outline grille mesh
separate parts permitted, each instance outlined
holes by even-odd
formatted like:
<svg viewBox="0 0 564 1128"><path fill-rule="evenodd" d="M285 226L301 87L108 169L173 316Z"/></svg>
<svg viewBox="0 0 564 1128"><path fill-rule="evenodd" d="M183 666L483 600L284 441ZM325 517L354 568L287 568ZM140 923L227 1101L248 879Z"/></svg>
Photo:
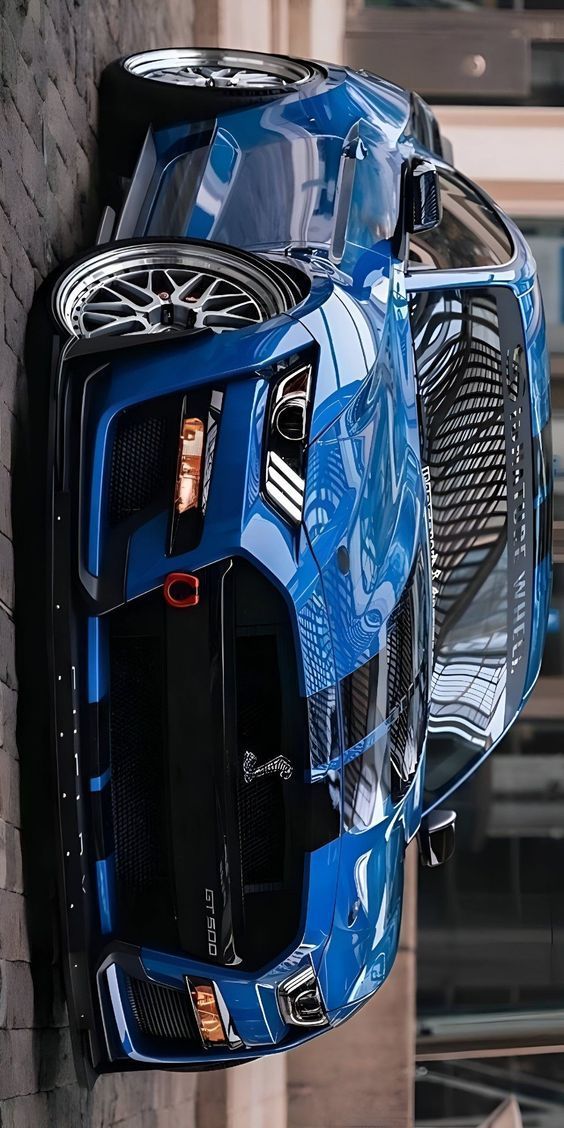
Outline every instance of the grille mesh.
<svg viewBox="0 0 564 1128"><path fill-rule="evenodd" d="M190 1002L186 992L135 978L128 978L127 987L130 1003L140 1030L145 1036L170 1041L191 1041L195 1036L193 1015Z"/></svg>
<svg viewBox="0 0 564 1128"><path fill-rule="evenodd" d="M112 808L118 881L134 892L164 879L167 871L166 858L165 823L163 816L164 786L162 764L161 714L157 704L162 678L161 648L157 639L133 637L112 639L111 654L111 690L110 713L111 726Z"/></svg>
<svg viewBox="0 0 564 1128"><path fill-rule="evenodd" d="M281 884L283 879L285 830L284 807L281 781L278 777L266 776L255 779L249 784L243 783L239 788L239 801L238 805L243 881L245 892L250 893L266 886L271 889Z"/></svg>
<svg viewBox="0 0 564 1128"><path fill-rule="evenodd" d="M167 466L166 454L168 433L167 420L158 416L139 419L130 418L125 413L119 420L112 450L109 498L109 522L114 525L147 507L166 484Z"/></svg>
<svg viewBox="0 0 564 1128"><path fill-rule="evenodd" d="M237 693L239 752L240 758L248 751L256 755L258 768L277 754L278 748L273 743L273 733L279 733L281 724L280 675L278 666L276 637L272 635L249 635L237 639ZM244 782L241 765L238 774L238 809L243 883L246 893L255 890L257 886L276 886L282 882L284 869L285 832L284 800L281 779L276 775L258 775L249 782Z"/></svg>

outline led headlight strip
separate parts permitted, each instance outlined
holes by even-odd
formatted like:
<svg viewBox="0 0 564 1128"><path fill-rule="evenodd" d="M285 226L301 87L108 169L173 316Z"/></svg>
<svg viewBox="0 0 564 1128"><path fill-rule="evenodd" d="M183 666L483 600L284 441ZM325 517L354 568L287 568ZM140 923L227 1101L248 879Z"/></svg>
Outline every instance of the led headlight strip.
<svg viewBox="0 0 564 1128"><path fill-rule="evenodd" d="M290 371L286 371L274 386L270 399L266 435L267 446L264 489L269 500L287 517L294 523L299 524L302 518L305 492L305 477L312 384L312 364L298 362Z"/></svg>

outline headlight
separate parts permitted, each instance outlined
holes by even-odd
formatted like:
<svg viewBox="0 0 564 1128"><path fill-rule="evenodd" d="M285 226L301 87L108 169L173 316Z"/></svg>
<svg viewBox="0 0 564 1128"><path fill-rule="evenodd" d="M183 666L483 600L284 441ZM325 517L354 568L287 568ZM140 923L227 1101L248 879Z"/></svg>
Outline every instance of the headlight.
<svg viewBox="0 0 564 1128"><path fill-rule="evenodd" d="M277 381L270 396L266 432L265 493L268 498L284 515L297 524L301 522L304 504L306 459L311 402L312 364L298 362Z"/></svg>
<svg viewBox="0 0 564 1128"><path fill-rule="evenodd" d="M278 997L281 1013L284 1020L287 1024L303 1027L324 1026L328 1024L328 1019L316 974L311 964L284 981L278 988Z"/></svg>

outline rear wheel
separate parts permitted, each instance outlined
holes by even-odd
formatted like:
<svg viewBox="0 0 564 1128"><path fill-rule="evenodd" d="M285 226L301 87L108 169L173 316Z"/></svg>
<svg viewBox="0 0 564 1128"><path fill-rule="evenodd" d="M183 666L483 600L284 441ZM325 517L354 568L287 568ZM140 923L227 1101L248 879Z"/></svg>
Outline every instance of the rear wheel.
<svg viewBox="0 0 564 1128"><path fill-rule="evenodd" d="M294 91L310 90L324 72L318 65L291 57L217 49L179 49L149 50L115 61L103 72L100 89L100 137L103 160L108 171L123 176L131 176L147 127L161 128L179 122L205 122L231 110L270 101Z"/></svg>
<svg viewBox="0 0 564 1128"><path fill-rule="evenodd" d="M58 325L70 335L81 338L115 337L179 332L207 328L219 333L261 323L294 307L305 294L297 273L253 255L207 244L157 241L147 243L116 244L71 266L56 281L52 294L52 310Z"/></svg>

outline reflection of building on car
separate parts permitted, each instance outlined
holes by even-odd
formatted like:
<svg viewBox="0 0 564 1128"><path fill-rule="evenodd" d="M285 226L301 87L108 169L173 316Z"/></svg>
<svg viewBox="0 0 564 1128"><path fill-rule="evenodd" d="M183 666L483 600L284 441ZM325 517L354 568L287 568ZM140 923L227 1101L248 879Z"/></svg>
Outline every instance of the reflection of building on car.
<svg viewBox="0 0 564 1128"><path fill-rule="evenodd" d="M53 737L57 754L69 995L73 1021L96 1070L155 1064L195 1068L239 1061L281 1050L342 1021L371 996L389 972L398 943L405 846L419 832L423 860L434 865L450 850L454 821L439 805L489 752L514 719L536 679L544 635L550 579L549 398L543 315L533 262L519 232L482 193L454 170L431 112L421 100L371 76L279 57L163 50L112 64L102 82L102 148L108 196L98 247L50 279L30 330L31 387L45 386L44 358L50 356L49 452ZM55 345L44 350L46 325Z"/></svg>

